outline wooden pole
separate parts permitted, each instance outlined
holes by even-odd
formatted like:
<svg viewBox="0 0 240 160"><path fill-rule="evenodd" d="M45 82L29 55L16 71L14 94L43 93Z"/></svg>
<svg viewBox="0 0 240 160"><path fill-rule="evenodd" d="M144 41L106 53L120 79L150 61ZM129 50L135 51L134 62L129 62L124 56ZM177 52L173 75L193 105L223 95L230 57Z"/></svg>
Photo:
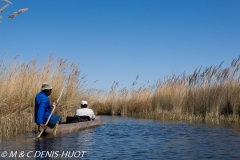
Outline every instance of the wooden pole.
<svg viewBox="0 0 240 160"><path fill-rule="evenodd" d="M54 106L51 113L48 118L45 124L46 125L47 125L56 107L56 105L54 105ZM59 97L58 97L57 102L57 104L62 95L64 88L65 87L63 87ZM43 128L40 133L37 137L38 138L41 136L44 130Z"/></svg>

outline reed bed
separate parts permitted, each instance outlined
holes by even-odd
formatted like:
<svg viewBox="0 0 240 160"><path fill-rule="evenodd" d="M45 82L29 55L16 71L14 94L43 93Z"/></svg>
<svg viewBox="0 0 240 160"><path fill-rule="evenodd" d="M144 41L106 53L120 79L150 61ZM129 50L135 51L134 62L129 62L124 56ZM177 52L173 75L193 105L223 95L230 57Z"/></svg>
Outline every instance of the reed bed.
<svg viewBox="0 0 240 160"><path fill-rule="evenodd" d="M87 75L80 72L79 63L72 63L65 59L55 59L52 54L42 64L38 64L38 58L28 62L20 62L18 55L10 62L6 63L3 56L0 60L0 137L8 137L23 133L36 132L37 130L33 120L34 102L35 95L40 91L41 84L44 82L50 82L54 88L50 98L51 101L55 101L64 86L64 92L54 113L61 115L64 119L68 116L74 115L76 109L80 107L80 100L87 100L94 111L96 115L114 115L131 116L144 118L157 119L165 121L180 121L218 123L226 122L239 124L240 106L240 91L239 78L240 59L238 58L233 60L230 67L222 68L221 65L208 67L204 69L198 68L190 75L183 74L179 75L173 75L169 77L165 77L162 82L160 79L156 84L147 86L146 84L138 86L137 82L140 75L137 75L131 89L123 88L119 88L119 82L114 82L110 91L100 90L89 88L85 79Z"/></svg>
<svg viewBox="0 0 240 160"><path fill-rule="evenodd" d="M34 104L35 95L40 91L41 85L44 82L48 82L52 84L54 88L49 100L56 101L63 87L64 87L64 93L62 97L59 102L60 104L56 109L56 113L60 114L64 117L72 113L68 110L74 110L79 107L79 104L83 96L84 98L85 89L80 87L85 77L80 78L81 77L79 67L79 63L70 63L65 59L60 59L54 60L53 55L51 55L48 59L40 65L37 64L37 58L29 62L20 62L17 56L10 62L6 63L3 56L0 62L0 108L0 137L5 136L13 135L17 133L23 133L35 130L33 126L34 126L33 118Z"/></svg>
<svg viewBox="0 0 240 160"><path fill-rule="evenodd" d="M240 91L239 74L240 62L239 64L240 57L232 61L230 67L222 68L222 63L217 66L206 67L205 69L199 68L196 69L193 74L187 75L184 73L180 75L173 75L169 77L165 77L163 81L159 80L155 85L146 87L141 85L137 90L135 86L137 82L138 76L137 76L132 88L128 91L126 88L118 89L118 83L114 81L111 91L105 94L104 98L94 106L99 114L107 114L128 115L137 117L146 118L165 120L188 121L201 121L211 123L219 123L223 122L232 123L239 123L240 107Z"/></svg>

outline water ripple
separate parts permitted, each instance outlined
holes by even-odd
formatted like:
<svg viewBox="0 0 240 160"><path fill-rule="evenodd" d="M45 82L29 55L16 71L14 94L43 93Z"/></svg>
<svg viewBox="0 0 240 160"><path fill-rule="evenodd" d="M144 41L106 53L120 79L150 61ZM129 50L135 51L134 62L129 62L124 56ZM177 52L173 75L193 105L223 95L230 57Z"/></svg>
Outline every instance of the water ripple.
<svg viewBox="0 0 240 160"><path fill-rule="evenodd" d="M1 141L1 146L0 153L5 150L10 151L10 150L27 151L33 150L37 151L41 150L50 151L86 151L86 153L82 159L124 159L128 160L137 159L239 159L240 157L239 147L240 143L240 132L235 130L229 126L212 125L202 124L197 124L162 122L157 121L111 116L103 116L103 125L100 127L86 130L57 137L38 140L28 140L32 138L24 136L12 139L8 141Z"/></svg>

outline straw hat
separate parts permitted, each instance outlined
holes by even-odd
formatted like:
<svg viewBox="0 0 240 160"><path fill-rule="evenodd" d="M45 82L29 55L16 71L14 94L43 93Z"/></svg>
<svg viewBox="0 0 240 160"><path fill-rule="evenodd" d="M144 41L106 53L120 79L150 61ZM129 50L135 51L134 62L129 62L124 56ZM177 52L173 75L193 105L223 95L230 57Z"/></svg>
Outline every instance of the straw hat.
<svg viewBox="0 0 240 160"><path fill-rule="evenodd" d="M51 86L48 82L44 82L42 85L41 90L48 90L53 89L52 84Z"/></svg>

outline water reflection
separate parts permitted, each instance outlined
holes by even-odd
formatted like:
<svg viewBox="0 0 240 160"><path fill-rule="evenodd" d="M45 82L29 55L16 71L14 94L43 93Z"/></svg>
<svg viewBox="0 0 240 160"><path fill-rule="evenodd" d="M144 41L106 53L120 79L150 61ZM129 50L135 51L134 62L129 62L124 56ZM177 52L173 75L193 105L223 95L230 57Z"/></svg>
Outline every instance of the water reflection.
<svg viewBox="0 0 240 160"><path fill-rule="evenodd" d="M56 145L55 147L56 143L56 139L52 138L50 138L45 140L43 139L36 139L35 142L35 149L32 156L36 158L34 159L50 159L52 157L57 156L56 153L56 149L55 151Z"/></svg>
<svg viewBox="0 0 240 160"><path fill-rule="evenodd" d="M216 125L198 124L163 122L149 120L120 117L103 116L103 126L78 132L51 138L44 138L32 140L32 138L20 136L7 141L0 141L1 146L0 153L3 151L34 151L36 155L35 159L58 159L62 158L69 159L73 159L74 155L79 156L78 159L240 159L240 154L239 150L240 142L240 133L237 126L233 127L228 125ZM40 153L45 152L49 152L50 156L40 156ZM83 157L78 155L80 153L84 153L85 153ZM54 157L57 153L59 157Z"/></svg>

